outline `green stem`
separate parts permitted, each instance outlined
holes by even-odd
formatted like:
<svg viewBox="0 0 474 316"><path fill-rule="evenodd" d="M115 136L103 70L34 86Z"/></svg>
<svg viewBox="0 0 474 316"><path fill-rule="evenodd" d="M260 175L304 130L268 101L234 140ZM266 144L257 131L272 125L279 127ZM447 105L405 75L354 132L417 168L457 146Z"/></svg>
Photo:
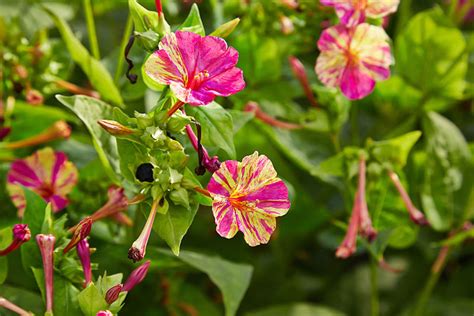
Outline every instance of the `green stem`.
<svg viewBox="0 0 474 316"><path fill-rule="evenodd" d="M425 308L436 285L441 273L443 270L448 256L450 251L450 246L445 246L441 248L441 249L436 260L435 261L432 266L430 275L424 286L422 291L414 308L411 316L421 316L425 315Z"/></svg>
<svg viewBox="0 0 474 316"><path fill-rule="evenodd" d="M89 37L89 42L92 54L95 59L100 60L100 53L95 26L91 0L83 0L83 5L85 13L86 20L88 33Z"/></svg>
<svg viewBox="0 0 474 316"><path fill-rule="evenodd" d="M371 259L370 267L370 271L371 291L371 316L378 316L379 314L379 304L378 283L378 263L375 258Z"/></svg>
<svg viewBox="0 0 474 316"><path fill-rule="evenodd" d="M116 70L114 78L114 81L117 85L120 79L120 78L123 73L124 59L122 55L129 40L130 34L132 32L133 26L133 21L132 16L133 15L129 14L126 24L124 32L122 38L120 46L120 55L118 59Z"/></svg>
<svg viewBox="0 0 474 316"><path fill-rule="evenodd" d="M396 27L396 31L395 34L398 35L407 23L411 15L411 12L412 0L403 0L400 2L400 6L398 12L398 19Z"/></svg>

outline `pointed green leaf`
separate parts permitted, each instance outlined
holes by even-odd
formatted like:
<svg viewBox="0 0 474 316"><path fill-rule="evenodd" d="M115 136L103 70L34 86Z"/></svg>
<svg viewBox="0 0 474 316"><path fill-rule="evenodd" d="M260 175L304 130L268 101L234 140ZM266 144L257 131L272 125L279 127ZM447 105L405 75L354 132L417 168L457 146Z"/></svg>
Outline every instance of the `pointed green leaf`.
<svg viewBox="0 0 474 316"><path fill-rule="evenodd" d="M198 4L193 4L192 6L189 14L185 21L181 25L178 29L184 31L193 32L198 34L202 36L205 36L205 31L200 15L199 9L197 5Z"/></svg>
<svg viewBox="0 0 474 316"><path fill-rule="evenodd" d="M97 287L91 282L86 288L79 293L77 298L79 303L80 308L85 316L96 316L97 312L107 309L108 305L104 298Z"/></svg>

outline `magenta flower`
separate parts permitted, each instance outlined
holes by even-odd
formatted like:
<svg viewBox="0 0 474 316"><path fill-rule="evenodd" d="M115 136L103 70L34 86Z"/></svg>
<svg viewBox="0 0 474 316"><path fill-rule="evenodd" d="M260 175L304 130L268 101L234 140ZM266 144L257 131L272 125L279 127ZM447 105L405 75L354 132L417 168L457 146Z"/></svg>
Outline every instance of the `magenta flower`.
<svg viewBox="0 0 474 316"><path fill-rule="evenodd" d="M105 298L108 304L111 304L117 300L121 292L127 292L131 291L134 287L143 281L147 274L151 262L152 261L148 260L140 266L134 270L132 272L129 276L124 284L118 284L112 287L106 292L106 296Z"/></svg>
<svg viewBox="0 0 474 316"><path fill-rule="evenodd" d="M18 224L14 225L12 230L13 234L13 239L9 246L3 250L0 250L0 256L4 256L19 248L22 244L30 240L31 236L31 233L27 224Z"/></svg>
<svg viewBox="0 0 474 316"><path fill-rule="evenodd" d="M382 18L397 11L399 0L320 0L321 4L328 6L334 7L336 13L340 19L341 23L348 26L353 26L365 22L367 17L373 19Z"/></svg>
<svg viewBox="0 0 474 316"><path fill-rule="evenodd" d="M277 177L277 174L270 160L265 156L255 152L252 156L247 156L240 162L231 160L223 162L220 167L213 175L207 187L210 194L213 199L212 207L218 234L226 238L233 238L239 229L244 235L245 240L251 247L267 243L276 227L276 217L285 215L290 207L287 188L283 181Z"/></svg>
<svg viewBox="0 0 474 316"><path fill-rule="evenodd" d="M57 212L65 208L69 202L65 195L69 194L77 181L78 175L77 170L73 163L69 161L66 155L61 152L54 152L50 147L37 151L32 155L24 159L17 160L13 162L7 176L7 188L11 198L18 210L18 214L21 218L26 207L26 202L22 186L32 190L42 197L43 199L52 204L53 211Z"/></svg>
<svg viewBox="0 0 474 316"><path fill-rule="evenodd" d="M390 65L394 63L391 54L390 46L388 42L389 38L382 28L364 23L360 24L353 28L348 28L342 25L333 26L323 31L318 42L318 47L321 52L316 63L315 70L321 82L325 85L331 87L339 87L344 95L348 98L352 100L360 99L370 94L373 90L377 81L381 81L387 79L390 75Z"/></svg>
<svg viewBox="0 0 474 316"><path fill-rule="evenodd" d="M224 39L212 36L203 36L190 32L178 31L174 33L170 33L163 38L159 45L159 50L155 51L147 60L144 65L145 72L154 80L160 84L169 85L172 91L181 102L196 106L205 105L213 101L216 96L229 96L242 90L245 86L242 70L236 67L238 59L238 52L233 48L228 46Z"/></svg>
<svg viewBox="0 0 474 316"><path fill-rule="evenodd" d="M104 310L106 311L101 311L97 312L96 316L113 316L113 313L108 310Z"/></svg>

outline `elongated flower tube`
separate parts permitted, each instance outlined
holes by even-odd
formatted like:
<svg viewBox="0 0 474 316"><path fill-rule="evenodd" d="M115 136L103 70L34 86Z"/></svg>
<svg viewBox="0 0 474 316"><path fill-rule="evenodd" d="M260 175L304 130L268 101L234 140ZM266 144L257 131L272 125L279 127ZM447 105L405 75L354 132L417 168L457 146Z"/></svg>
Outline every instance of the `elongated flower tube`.
<svg viewBox="0 0 474 316"><path fill-rule="evenodd" d="M156 214L159 201L155 200L152 205L149 215L140 235L139 236L132 245L128 253L128 258L134 262L141 261L144 257L146 253L146 249L147 245L153 226L154 221Z"/></svg>
<svg viewBox="0 0 474 316"><path fill-rule="evenodd" d="M366 163L365 158L361 157L359 160L359 172L358 187L354 203L356 204L355 207L360 213L359 217L360 223L359 231L361 235L366 238L370 241L374 240L377 235L377 233L372 225L367 205L365 193L366 181Z"/></svg>
<svg viewBox="0 0 474 316"><path fill-rule="evenodd" d="M213 101L216 96L229 96L242 90L245 86L242 70L236 67L238 59L238 52L233 48L228 46L224 39L212 36L201 36L192 32L178 31L174 33L170 33L164 36L159 45L159 50L155 51L145 62L144 69L147 75L153 80L160 84L169 85L172 91L181 103L174 106L169 116L173 114L181 105L186 103L195 106L205 105Z"/></svg>
<svg viewBox="0 0 474 316"><path fill-rule="evenodd" d="M92 282L92 274L90 256L90 248L87 239L83 239L77 244L77 248L76 248L79 259L80 259L83 270L85 282L84 283L84 287L87 287L88 284Z"/></svg>
<svg viewBox="0 0 474 316"><path fill-rule="evenodd" d="M253 113L256 118L266 124L275 127L283 129L300 129L304 127L301 125L292 123L281 121L271 116L263 111L260 107L258 103L250 101L245 105L244 110L246 112Z"/></svg>
<svg viewBox="0 0 474 316"><path fill-rule="evenodd" d="M423 213L415 207L408 194L402 184L397 174L391 170L389 170L388 173L391 180L395 186L407 209L409 213L410 219L415 223L419 225L427 225L429 224Z"/></svg>
<svg viewBox="0 0 474 316"><path fill-rule="evenodd" d="M46 201L51 203L53 211L57 212L65 208L68 204L67 194L70 193L77 182L78 174L77 170L73 163L69 161L66 155L61 152L55 152L50 148L44 148L24 159L20 159L13 162L7 175L7 189L14 205L18 208L18 216L22 217L26 206L26 201L22 187L26 187L39 195Z"/></svg>
<svg viewBox="0 0 474 316"><path fill-rule="evenodd" d="M393 62L389 42L389 38L383 28L363 23L352 28L348 28L343 25L339 25L328 28L323 31L318 41L318 47L321 52L316 63L315 70L321 82L328 87L339 87L344 95L351 100L355 100L363 98L370 94L374 89L376 82L387 79L390 75L390 66Z"/></svg>
<svg viewBox="0 0 474 316"><path fill-rule="evenodd" d="M30 240L31 236L31 234L27 224L15 224L12 229L13 233L13 240L9 246L3 250L0 250L0 256L4 256L7 255L18 248L24 243Z"/></svg>
<svg viewBox="0 0 474 316"><path fill-rule="evenodd" d="M313 107L317 107L317 103L314 97L314 95L310 85L309 82L306 71L304 66L299 59L293 56L289 56L289 58L288 58L291 68L292 71L294 75L298 80L305 94L305 95L310 102Z"/></svg>
<svg viewBox="0 0 474 316"><path fill-rule="evenodd" d="M282 180L278 178L275 170L270 160L266 156L256 153L243 158L242 162L230 160L222 163L219 169L213 175L207 187L210 194L213 199L212 209L215 220L217 233L222 237L231 238L240 230L243 234L248 245L255 246L268 243L272 234L276 227L276 217L285 215L291 206L288 197L288 189Z"/></svg>
<svg viewBox="0 0 474 316"><path fill-rule="evenodd" d="M54 290L53 277L54 253L55 237L52 235L36 234L36 240L40 250L42 258L43 264L43 268L45 280L46 306L46 312L53 313L53 294Z"/></svg>
<svg viewBox="0 0 474 316"><path fill-rule="evenodd" d="M33 314L28 312L16 305L6 299L2 297L0 297L0 307L2 307L11 311L21 316L32 316Z"/></svg>
<svg viewBox="0 0 474 316"><path fill-rule="evenodd" d="M56 122L50 127L41 133L36 135L29 138L18 141L4 144L4 147L8 149L15 149L33 146L39 145L56 140L61 139L65 139L69 137L71 133L71 128L66 122L61 120Z"/></svg>
<svg viewBox="0 0 474 316"><path fill-rule="evenodd" d="M68 230L73 233L71 240L68 245L63 249L64 253L68 252L82 240L88 236L91 230L91 227L94 222L107 217L112 216L125 210L128 208L129 202L127 198L124 193L124 189L120 187L115 186L111 186L108 190L108 201L98 210L91 215L84 218L78 224Z"/></svg>
<svg viewBox="0 0 474 316"><path fill-rule="evenodd" d="M353 26L365 22L367 18L375 19L384 17L397 11L399 0L320 0L321 4L328 6L334 7L336 13L340 19L341 23L348 26Z"/></svg>
<svg viewBox="0 0 474 316"><path fill-rule="evenodd" d="M344 239L336 251L336 257L344 259L350 257L356 250L357 236L360 220L360 213L353 208L348 228L345 235Z"/></svg>

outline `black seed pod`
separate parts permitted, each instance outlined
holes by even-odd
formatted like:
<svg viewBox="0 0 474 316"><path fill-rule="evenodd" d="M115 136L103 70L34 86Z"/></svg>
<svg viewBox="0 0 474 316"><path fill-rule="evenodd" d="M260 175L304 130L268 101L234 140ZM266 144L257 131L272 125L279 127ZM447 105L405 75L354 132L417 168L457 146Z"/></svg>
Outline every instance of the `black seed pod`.
<svg viewBox="0 0 474 316"><path fill-rule="evenodd" d="M153 172L153 165L150 163L144 163L140 165L139 165L136 171L135 175L138 180L142 182L152 182L154 181Z"/></svg>

